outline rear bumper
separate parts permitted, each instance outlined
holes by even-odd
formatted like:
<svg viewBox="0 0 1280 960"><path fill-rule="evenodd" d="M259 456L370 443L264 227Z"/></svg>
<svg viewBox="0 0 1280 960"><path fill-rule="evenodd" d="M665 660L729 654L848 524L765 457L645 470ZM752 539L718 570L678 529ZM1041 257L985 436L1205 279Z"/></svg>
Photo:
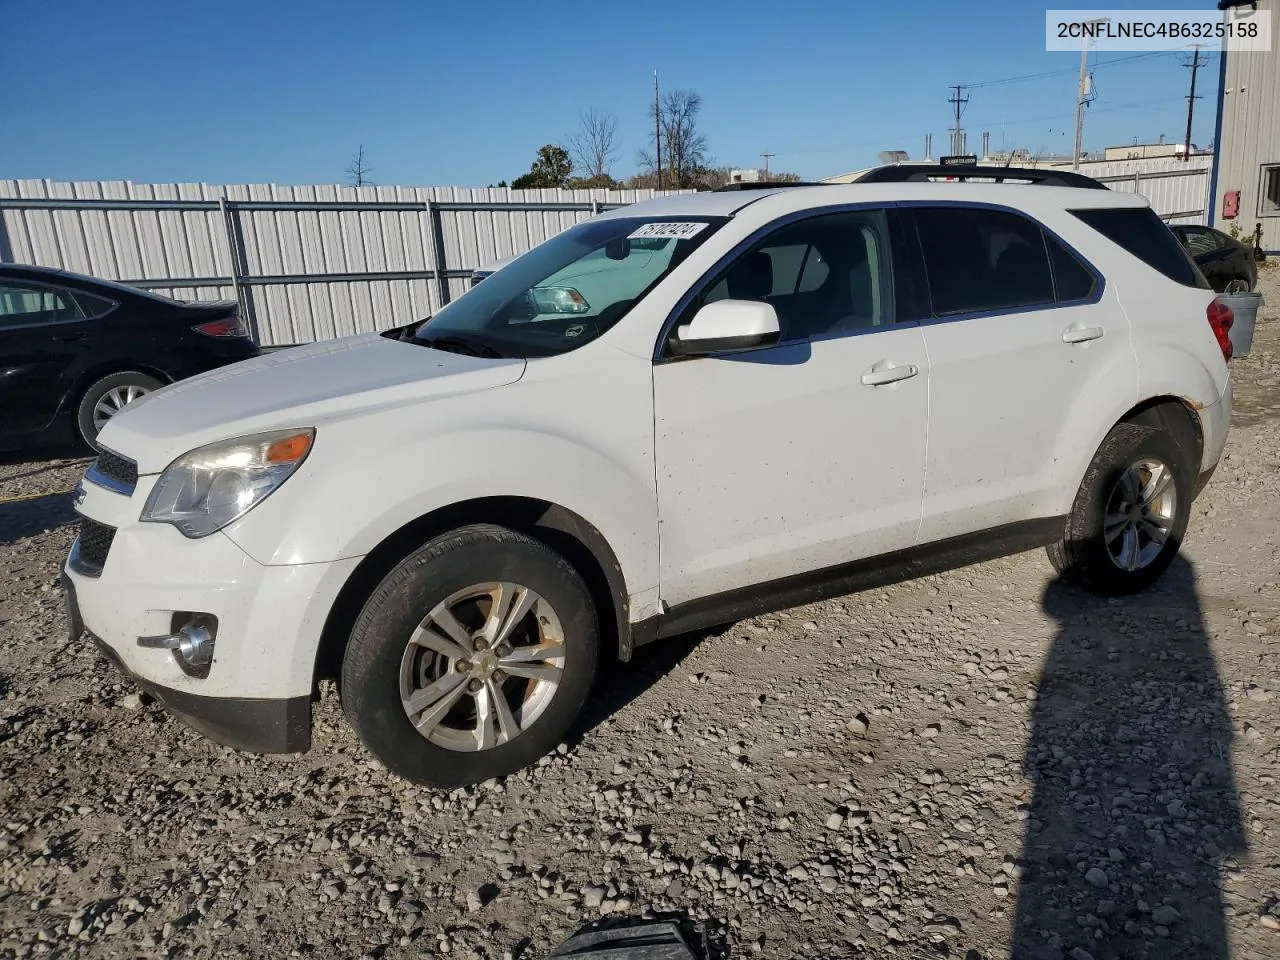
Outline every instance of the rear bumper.
<svg viewBox="0 0 1280 960"><path fill-rule="evenodd" d="M220 744L239 750L258 753L294 753L308 751L311 743L311 700L309 696L267 699L204 696L164 686L140 677L128 669L114 650L99 638L89 633L96 646L118 670L163 704L169 712L192 728ZM74 641L86 633L72 579L64 571L62 581L66 599L69 637Z"/></svg>

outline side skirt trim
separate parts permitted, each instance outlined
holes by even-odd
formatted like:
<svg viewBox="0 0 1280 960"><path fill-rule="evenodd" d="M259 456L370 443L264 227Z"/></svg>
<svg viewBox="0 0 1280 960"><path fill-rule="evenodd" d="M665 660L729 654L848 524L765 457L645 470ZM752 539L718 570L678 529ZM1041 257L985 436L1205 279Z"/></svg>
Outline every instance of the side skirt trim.
<svg viewBox="0 0 1280 960"><path fill-rule="evenodd" d="M631 625L633 644L637 646L659 639L775 611L900 582L1038 548L1060 539L1065 532L1066 516L1019 522L806 573L679 604L660 616Z"/></svg>

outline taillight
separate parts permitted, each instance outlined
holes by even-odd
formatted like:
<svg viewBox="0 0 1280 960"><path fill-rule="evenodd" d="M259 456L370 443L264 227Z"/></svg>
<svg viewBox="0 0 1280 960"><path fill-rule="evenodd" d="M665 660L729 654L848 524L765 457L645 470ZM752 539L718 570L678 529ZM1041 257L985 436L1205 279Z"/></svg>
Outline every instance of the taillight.
<svg viewBox="0 0 1280 960"><path fill-rule="evenodd" d="M1207 318L1221 349L1224 359L1229 361L1233 354L1233 347L1229 335L1230 330L1234 322L1234 314L1230 307L1216 299L1209 304L1207 311Z"/></svg>
<svg viewBox="0 0 1280 960"><path fill-rule="evenodd" d="M247 328L239 314L232 315L200 324L192 328L194 331L213 338L244 338L248 336Z"/></svg>

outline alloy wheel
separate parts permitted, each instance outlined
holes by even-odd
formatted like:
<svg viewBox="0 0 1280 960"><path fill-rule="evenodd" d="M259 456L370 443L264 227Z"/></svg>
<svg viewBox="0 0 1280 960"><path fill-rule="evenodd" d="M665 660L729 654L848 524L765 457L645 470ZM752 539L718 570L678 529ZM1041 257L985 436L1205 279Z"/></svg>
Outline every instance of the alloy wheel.
<svg viewBox="0 0 1280 960"><path fill-rule="evenodd" d="M134 384L127 384L111 388L105 392L94 405L93 412L93 424L96 432L100 432L107 422L112 417L128 404L150 392L147 387Z"/></svg>
<svg viewBox="0 0 1280 960"><path fill-rule="evenodd" d="M1173 526L1177 507L1177 491L1173 472L1167 464L1155 459L1144 459L1129 466L1117 481L1109 497L1103 524L1103 535L1110 558L1119 569L1130 572L1140 570L1153 563L1163 550Z"/></svg>
<svg viewBox="0 0 1280 960"><path fill-rule="evenodd" d="M486 582L460 589L435 606L412 632L401 660L400 691L403 709L420 734L439 747L462 752L489 750L512 740L536 722L549 707L559 685L566 657L563 629L557 613L545 599L526 586L508 582Z"/></svg>

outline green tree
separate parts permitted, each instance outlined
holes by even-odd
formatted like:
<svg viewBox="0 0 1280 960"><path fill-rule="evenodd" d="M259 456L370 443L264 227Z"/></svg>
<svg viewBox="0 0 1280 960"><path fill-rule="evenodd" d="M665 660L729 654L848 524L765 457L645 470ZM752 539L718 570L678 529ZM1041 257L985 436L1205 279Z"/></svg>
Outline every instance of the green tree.
<svg viewBox="0 0 1280 960"><path fill-rule="evenodd" d="M563 147L553 144L547 144L540 148L529 172L512 181L511 188L518 189L562 188L567 186L572 175L573 165L568 151Z"/></svg>

